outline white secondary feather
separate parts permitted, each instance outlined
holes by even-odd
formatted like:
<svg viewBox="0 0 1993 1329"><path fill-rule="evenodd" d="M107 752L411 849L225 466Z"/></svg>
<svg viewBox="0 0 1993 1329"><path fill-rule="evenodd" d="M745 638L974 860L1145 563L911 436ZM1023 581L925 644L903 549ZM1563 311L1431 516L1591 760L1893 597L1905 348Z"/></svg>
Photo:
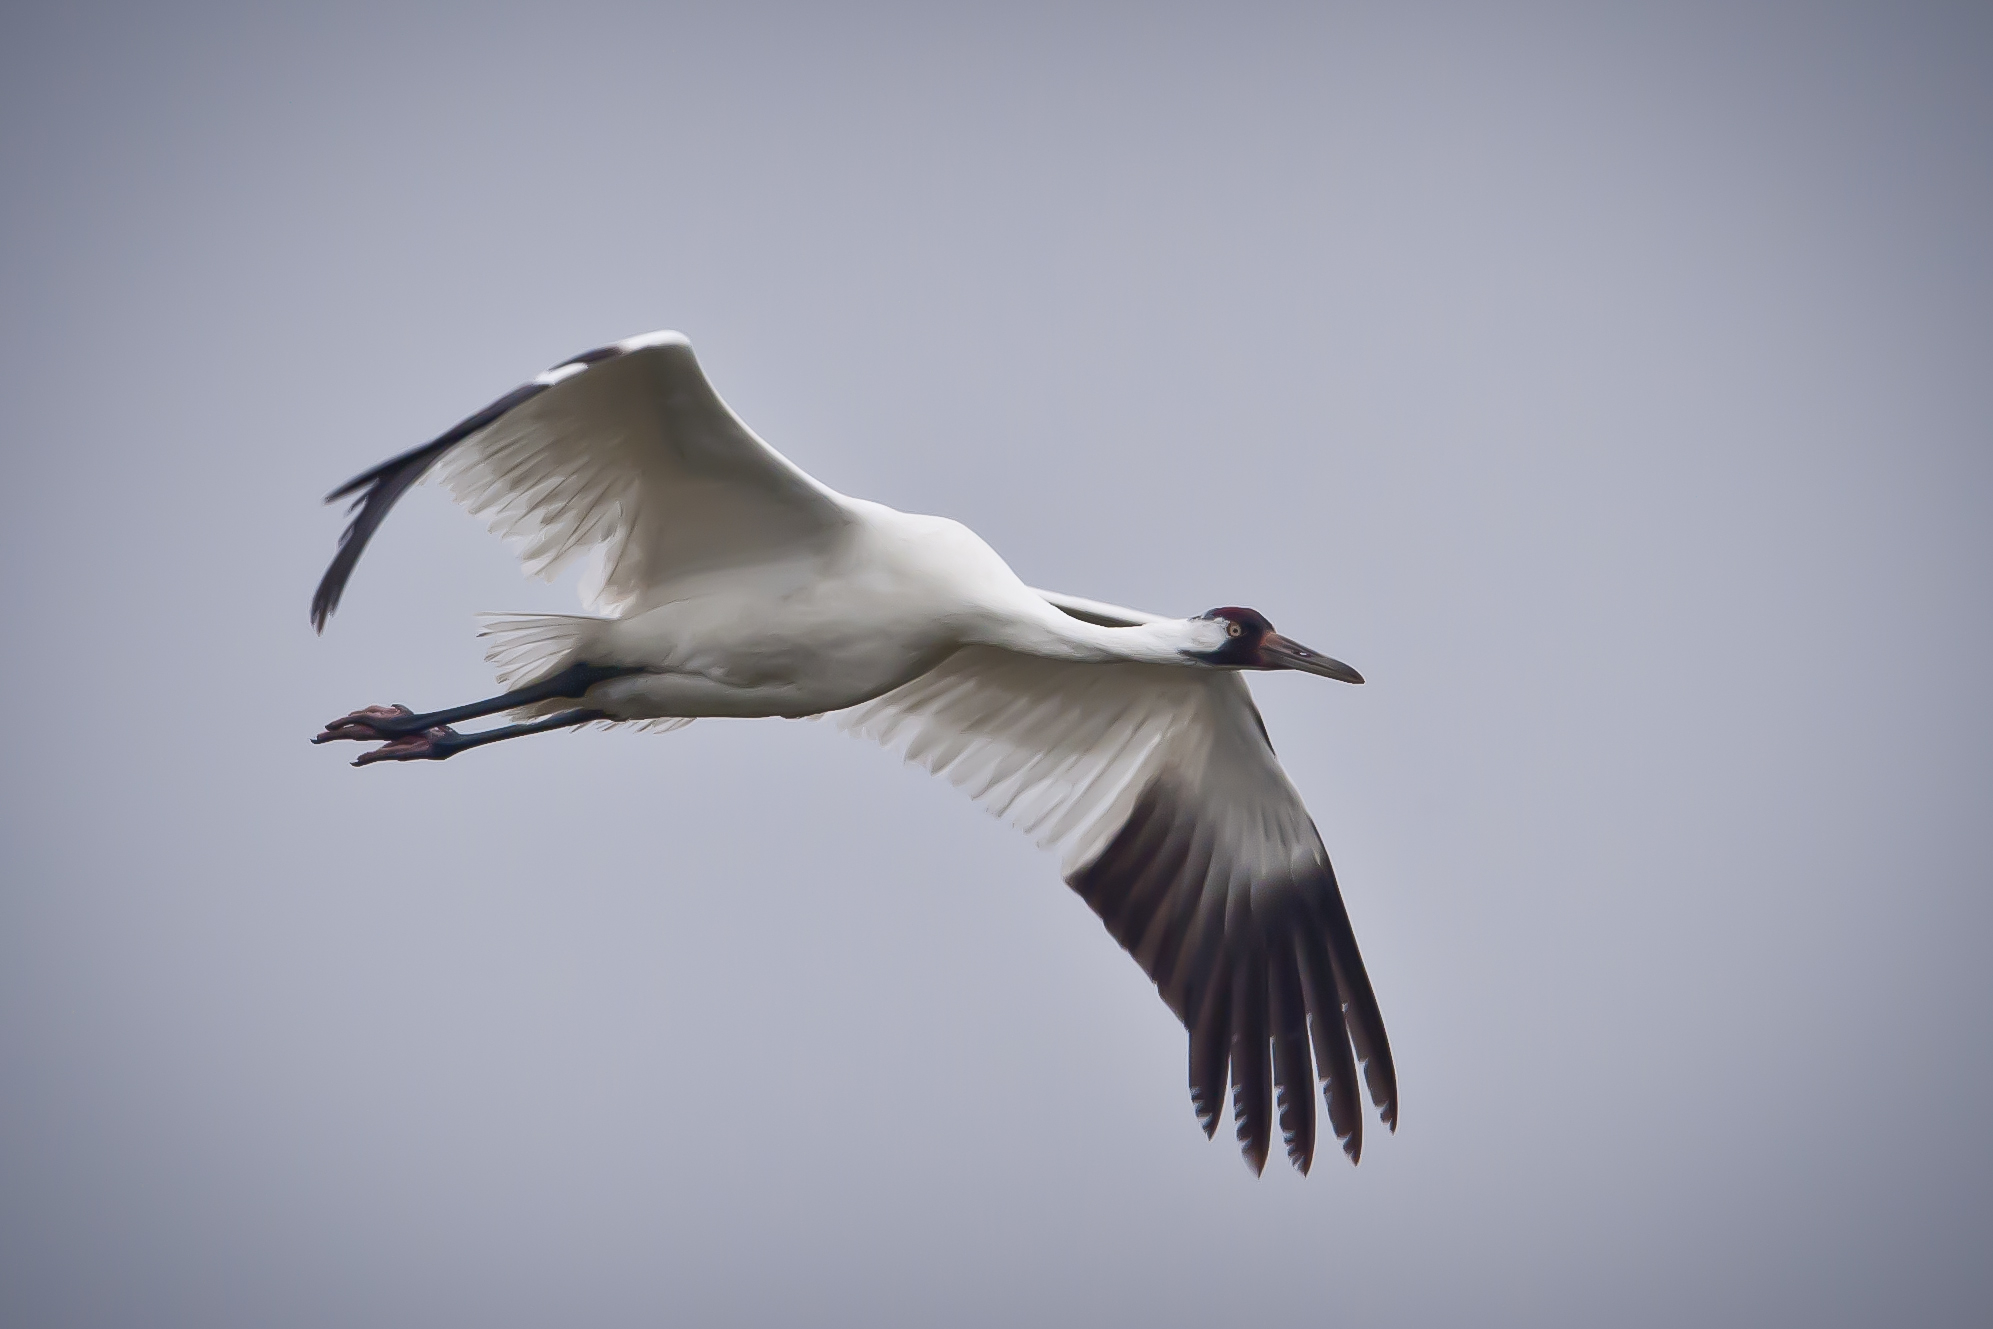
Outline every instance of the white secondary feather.
<svg viewBox="0 0 1993 1329"><path fill-rule="evenodd" d="M581 589L585 604L596 613L620 615L686 575L792 555L831 538L849 519L839 498L754 435L711 389L684 337L663 332L621 344L622 353L599 364L540 376L553 385L451 448L436 465L441 479L455 498L515 545L528 572L551 579L579 557L593 552L599 560Z"/></svg>
<svg viewBox="0 0 1993 1329"><path fill-rule="evenodd" d="M1212 872L1284 877L1292 867L1315 859L1320 843L1300 798L1274 757L1243 679L1235 673L1130 663L1101 665L1060 662L989 647L968 647L917 680L838 717L843 727L902 751L906 759L944 777L1046 847L1058 848L1066 875L1084 867L1120 829L1139 796L1156 780L1166 779L1197 808L1201 834L1210 838Z"/></svg>

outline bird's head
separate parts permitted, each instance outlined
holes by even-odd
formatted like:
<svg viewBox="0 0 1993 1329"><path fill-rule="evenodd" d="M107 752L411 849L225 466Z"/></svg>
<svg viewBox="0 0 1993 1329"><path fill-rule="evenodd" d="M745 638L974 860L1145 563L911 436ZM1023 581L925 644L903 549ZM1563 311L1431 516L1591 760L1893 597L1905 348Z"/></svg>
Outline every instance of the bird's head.
<svg viewBox="0 0 1993 1329"><path fill-rule="evenodd" d="M1216 667L1267 670L1298 670L1358 685L1365 681L1358 672L1346 664L1305 647L1275 631L1271 623L1254 609L1232 606L1214 608L1200 616L1199 621L1209 621L1224 631L1214 648L1190 653L1193 657Z"/></svg>

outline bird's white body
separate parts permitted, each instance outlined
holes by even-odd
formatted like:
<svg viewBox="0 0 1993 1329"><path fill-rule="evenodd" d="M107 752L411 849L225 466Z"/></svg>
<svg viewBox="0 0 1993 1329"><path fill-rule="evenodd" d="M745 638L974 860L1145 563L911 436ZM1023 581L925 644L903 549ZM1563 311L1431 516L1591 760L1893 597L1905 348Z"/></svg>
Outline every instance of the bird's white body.
<svg viewBox="0 0 1993 1329"><path fill-rule="evenodd" d="M1025 585L991 547L965 525L947 518L903 513L876 503L840 498L851 521L825 548L800 559L779 559L655 587L655 604L614 619L575 620L581 629L566 653L540 661L542 673L582 659L601 664L642 666L647 672L597 684L584 699L618 719L812 716L872 701L930 671L962 647L981 645L1070 662L1138 661L1189 668L1185 651L1217 649L1225 638L1223 625L1205 620L1171 620L1139 626L1102 627L1067 616Z"/></svg>
<svg viewBox="0 0 1993 1329"><path fill-rule="evenodd" d="M1278 635L1254 610L1224 609L1196 618L1172 618L1031 589L965 525L845 496L814 480L752 434L713 393L681 335L659 332L586 353L534 379L429 444L382 464L334 495L357 493L356 514L312 605L322 628L371 533L402 492L434 468L458 500L517 545L528 570L550 577L577 558L595 559L583 596L594 615L492 615L484 631L506 695L430 716L375 707L334 722L320 738L394 739L361 762L447 756L470 745L592 720L672 726L701 717L803 717L835 712L844 728L894 746L1063 854L1065 877L1148 972L1191 1035L1192 1098L1208 1130L1216 1124L1229 1066L1241 1139L1255 1169L1264 1161L1275 1102L1291 1158L1305 1170L1315 1142L1309 1070L1319 1067L1332 1125L1353 1159L1361 1145L1356 1059L1387 1122L1395 1123L1395 1083L1384 1033L1327 854L1299 796L1276 761L1240 669L1294 668L1360 683L1354 671ZM457 736L450 723L507 709L542 719L501 731Z"/></svg>

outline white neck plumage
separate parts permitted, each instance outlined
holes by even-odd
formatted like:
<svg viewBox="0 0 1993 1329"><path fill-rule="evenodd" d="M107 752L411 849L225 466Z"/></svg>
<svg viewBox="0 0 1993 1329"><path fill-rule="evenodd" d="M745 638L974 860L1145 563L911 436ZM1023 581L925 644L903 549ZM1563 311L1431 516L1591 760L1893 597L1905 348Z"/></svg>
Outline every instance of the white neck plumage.
<svg viewBox="0 0 1993 1329"><path fill-rule="evenodd" d="M1076 619L1045 603L1042 608L1004 622L992 645L1044 658L1085 663L1127 662L1191 666L1203 663L1196 656L1222 648L1228 638L1223 623L1204 619L1173 619L1124 627L1102 626Z"/></svg>

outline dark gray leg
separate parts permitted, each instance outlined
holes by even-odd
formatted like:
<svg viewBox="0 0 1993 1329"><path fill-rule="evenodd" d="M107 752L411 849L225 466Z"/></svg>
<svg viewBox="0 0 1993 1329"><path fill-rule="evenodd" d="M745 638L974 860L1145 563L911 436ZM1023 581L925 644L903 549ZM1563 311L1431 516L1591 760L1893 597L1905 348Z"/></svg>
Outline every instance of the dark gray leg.
<svg viewBox="0 0 1993 1329"><path fill-rule="evenodd" d="M461 734L446 725L435 725L416 733L397 737L380 748L361 755L352 764L358 767L380 761L442 760L466 749L512 738L580 725L608 718L604 711L582 708L565 711L531 722L511 725L471 734Z"/></svg>
<svg viewBox="0 0 1993 1329"><path fill-rule="evenodd" d="M316 744L338 740L382 741L493 714L545 700L582 697L593 684L646 671L634 666L609 666L577 663L538 683L485 700L434 712L417 714L402 706L366 708L331 722L312 741Z"/></svg>

